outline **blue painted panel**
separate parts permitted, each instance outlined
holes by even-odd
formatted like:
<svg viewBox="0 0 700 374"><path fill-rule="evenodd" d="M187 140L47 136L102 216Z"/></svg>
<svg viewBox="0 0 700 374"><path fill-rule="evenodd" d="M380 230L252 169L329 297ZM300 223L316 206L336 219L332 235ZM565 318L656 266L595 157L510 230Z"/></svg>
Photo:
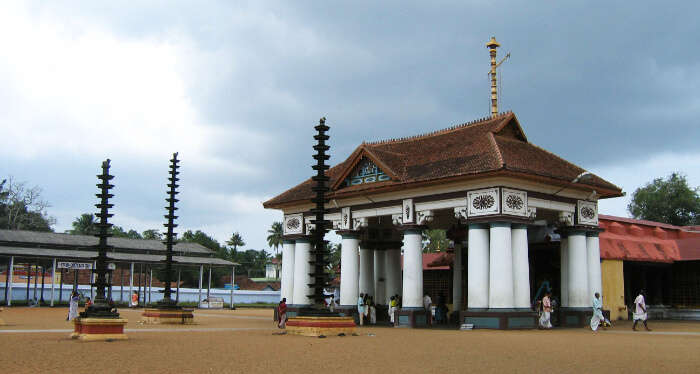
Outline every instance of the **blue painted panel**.
<svg viewBox="0 0 700 374"><path fill-rule="evenodd" d="M293 317L297 317L297 312L295 311L288 311L287 313L287 317L289 318Z"/></svg>
<svg viewBox="0 0 700 374"><path fill-rule="evenodd" d="M535 328L535 318L529 317L509 317L507 318L508 328Z"/></svg>
<svg viewBox="0 0 700 374"><path fill-rule="evenodd" d="M415 315L415 320L416 326L425 326L427 325L426 316L424 315Z"/></svg>
<svg viewBox="0 0 700 374"><path fill-rule="evenodd" d="M498 317L470 317L468 316L464 318L464 323L474 324L475 328L485 328L498 329L500 320Z"/></svg>
<svg viewBox="0 0 700 374"><path fill-rule="evenodd" d="M579 324L579 320L578 316L572 315L568 315L567 317L566 315L565 324L568 326L576 326Z"/></svg>
<svg viewBox="0 0 700 374"><path fill-rule="evenodd" d="M409 320L409 316L407 315L400 315L399 318L399 325L410 325Z"/></svg>

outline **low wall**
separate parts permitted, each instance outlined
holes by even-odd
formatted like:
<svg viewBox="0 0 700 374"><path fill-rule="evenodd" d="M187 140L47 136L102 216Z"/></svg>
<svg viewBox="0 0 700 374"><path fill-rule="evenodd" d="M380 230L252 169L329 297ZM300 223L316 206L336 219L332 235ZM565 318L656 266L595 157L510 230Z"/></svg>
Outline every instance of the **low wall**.
<svg viewBox="0 0 700 374"><path fill-rule="evenodd" d="M234 304L271 303L277 304L280 299L280 291L268 291L234 290ZM179 302L198 302L200 296L203 301L207 296L207 290L202 288L201 295L199 289L189 288L180 288L179 293ZM127 302L130 298L129 286L124 286L122 291L118 285L112 288L112 299L116 302ZM12 301L26 301L27 284L14 283L12 289ZM223 298L225 303L230 303L231 289L210 289L210 296ZM155 302L162 299L162 287L153 287L150 293L150 302ZM63 302L68 302L72 289L72 285L64 285L62 292L61 298ZM85 297L91 297L91 287L88 285L78 285L78 292ZM49 303L51 299L51 285L49 284L47 288L46 284L43 293L45 302ZM5 294L5 283L0 284L0 298L2 305L6 305ZM57 285L54 291L54 299L57 303L59 299L59 289ZM140 295L141 303L148 294L142 287ZM37 300L41 300L41 288L40 284L36 291L36 296ZM32 284L29 291L29 298L34 299L34 288ZM176 289L172 289L172 298L176 298ZM134 287L132 291L138 291L138 287Z"/></svg>

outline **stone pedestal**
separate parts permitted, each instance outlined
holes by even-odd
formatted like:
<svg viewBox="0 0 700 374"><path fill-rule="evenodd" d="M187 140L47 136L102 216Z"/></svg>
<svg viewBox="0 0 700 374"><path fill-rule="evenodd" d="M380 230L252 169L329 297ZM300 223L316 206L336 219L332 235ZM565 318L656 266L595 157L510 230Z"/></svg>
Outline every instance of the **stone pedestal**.
<svg viewBox="0 0 700 374"><path fill-rule="evenodd" d="M591 308L585 308L565 307L559 309L559 319L561 327L583 327L590 326L590 322L593 313ZM602 310L603 314L606 319L610 319L610 310Z"/></svg>
<svg viewBox="0 0 700 374"><path fill-rule="evenodd" d="M299 316L287 318L286 330L288 334L316 337L321 336L336 336L340 334L351 335L356 333L356 326L352 317L348 316L337 316L333 317L321 316Z"/></svg>
<svg viewBox="0 0 700 374"><path fill-rule="evenodd" d="M396 311L394 322L394 327L409 327L413 328L420 327L428 327L428 316L426 311L422 308L404 308Z"/></svg>
<svg viewBox="0 0 700 374"><path fill-rule="evenodd" d="M71 338L80 340L81 341L103 341L126 340L129 338L124 333L124 326L127 324L127 320L122 318L102 318L78 317L72 320L74 327L74 331L71 335Z"/></svg>
<svg viewBox="0 0 700 374"><path fill-rule="evenodd" d="M193 309L170 309L146 308L142 314L142 321L147 324L194 324L193 315Z"/></svg>
<svg viewBox="0 0 700 374"><path fill-rule="evenodd" d="M475 329L535 329L538 325L538 315L536 312L529 310L505 309L501 310L495 309L488 309L486 310L469 310L460 312L460 324L466 323L473 324Z"/></svg>

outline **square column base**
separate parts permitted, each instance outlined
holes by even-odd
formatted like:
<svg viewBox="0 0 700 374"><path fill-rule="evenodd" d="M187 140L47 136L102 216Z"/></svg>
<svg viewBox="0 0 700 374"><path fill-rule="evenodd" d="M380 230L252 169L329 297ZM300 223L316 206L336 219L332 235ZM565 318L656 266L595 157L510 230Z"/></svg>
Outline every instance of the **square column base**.
<svg viewBox="0 0 700 374"><path fill-rule="evenodd" d="M336 317L314 316L302 316L298 317L291 317L287 319L286 330L288 334L316 337L321 336L335 336L340 334L351 335L356 333L356 326L352 317Z"/></svg>
<svg viewBox="0 0 700 374"><path fill-rule="evenodd" d="M126 340L129 338L124 333L124 327L128 321L122 318L90 318L78 317L72 320L74 327L74 332L69 336L73 339L76 339L82 341L103 341Z"/></svg>
<svg viewBox="0 0 700 374"><path fill-rule="evenodd" d="M146 324L194 324L193 309L168 309L148 308L143 311L141 321Z"/></svg>
<svg viewBox="0 0 700 374"><path fill-rule="evenodd" d="M397 310L395 315L394 324L395 327L408 327L412 328L423 327L428 327L428 316L426 310L422 308L414 308L406 309L402 308Z"/></svg>
<svg viewBox="0 0 700 374"><path fill-rule="evenodd" d="M538 313L530 310L506 309L484 309L482 310L468 310L459 312L460 318L460 324L473 324L475 329L535 329L538 325Z"/></svg>
<svg viewBox="0 0 700 374"><path fill-rule="evenodd" d="M590 326L590 322L593 315L592 308L588 307L575 308L569 307L563 307L559 309L559 316L560 326L565 327L583 327ZM606 319L610 319L610 310L603 310L603 315Z"/></svg>

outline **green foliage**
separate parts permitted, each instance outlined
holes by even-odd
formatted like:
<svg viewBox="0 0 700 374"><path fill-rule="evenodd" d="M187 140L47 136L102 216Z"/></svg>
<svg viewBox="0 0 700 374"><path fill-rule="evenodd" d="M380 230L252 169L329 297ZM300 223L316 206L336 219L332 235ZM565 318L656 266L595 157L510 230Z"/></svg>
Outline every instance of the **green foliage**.
<svg viewBox="0 0 700 374"><path fill-rule="evenodd" d="M428 253L438 252L442 252L446 251L450 243L446 236L446 231L441 229L432 229L428 230L423 230L423 252Z"/></svg>
<svg viewBox="0 0 700 374"><path fill-rule="evenodd" d="M97 232L97 228L95 218L93 214L85 213L73 220L72 225L73 229L69 231L70 234L77 235L93 235Z"/></svg>
<svg viewBox="0 0 700 374"><path fill-rule="evenodd" d="M636 189L632 196L632 200L627 208L630 213L634 218L655 221L679 226L700 224L700 188L691 188L688 184L685 176L674 172L665 179L657 178L642 187Z"/></svg>
<svg viewBox="0 0 700 374"><path fill-rule="evenodd" d="M121 227L115 225L111 227L111 232L114 237L117 237L133 239L143 239L143 237L135 230L131 229L127 232Z"/></svg>
<svg viewBox="0 0 700 374"><path fill-rule="evenodd" d="M47 216L46 209L50 205L41 199L41 194L42 190L37 186L28 189L25 182L15 182L10 176L10 180L4 179L0 182L0 229L53 232L52 226L55 222L55 218Z"/></svg>
<svg viewBox="0 0 700 374"><path fill-rule="evenodd" d="M236 252L238 247L246 246L245 245L245 243L242 237L239 232L234 232L231 237L226 243L228 245L232 247L232 253Z"/></svg>
<svg viewBox="0 0 700 374"><path fill-rule="evenodd" d="M342 243L328 243L328 248L330 253L329 258L328 271L332 280L334 278L339 274L336 271L340 265L341 259Z"/></svg>
<svg viewBox="0 0 700 374"><path fill-rule="evenodd" d="M143 231L142 236L143 239L148 240L162 240L163 238L163 234L162 234L156 229L150 229Z"/></svg>
<svg viewBox="0 0 700 374"><path fill-rule="evenodd" d="M268 244L271 248L275 248L275 252L277 252L279 247L283 244L283 231L282 222L273 222L270 229L267 231L270 235L267 236L267 240Z"/></svg>

